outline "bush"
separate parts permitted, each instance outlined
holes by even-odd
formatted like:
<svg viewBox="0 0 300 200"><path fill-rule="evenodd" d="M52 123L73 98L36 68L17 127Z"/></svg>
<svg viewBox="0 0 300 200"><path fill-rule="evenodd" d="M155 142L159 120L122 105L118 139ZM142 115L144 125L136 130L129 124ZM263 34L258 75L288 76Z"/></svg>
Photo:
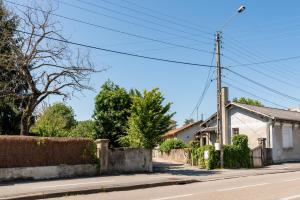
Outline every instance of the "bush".
<svg viewBox="0 0 300 200"><path fill-rule="evenodd" d="M225 145L224 148L224 167L227 168L247 168L251 167L250 156L250 150L248 146L248 137L245 135L240 134L242 135L235 135L232 140L233 145Z"/></svg>
<svg viewBox="0 0 300 200"><path fill-rule="evenodd" d="M192 149L192 159L196 161L197 165L198 165L203 168L210 169L215 169L218 165L217 153L216 152L214 146L210 145L206 145L201 147ZM206 159L204 157L205 151L208 151L209 157L210 158Z"/></svg>
<svg viewBox="0 0 300 200"><path fill-rule="evenodd" d="M185 143L181 140L175 139L169 139L165 140L165 141L161 143L159 147L160 151L167 153L171 151L173 149L179 149L186 148L186 147Z"/></svg>

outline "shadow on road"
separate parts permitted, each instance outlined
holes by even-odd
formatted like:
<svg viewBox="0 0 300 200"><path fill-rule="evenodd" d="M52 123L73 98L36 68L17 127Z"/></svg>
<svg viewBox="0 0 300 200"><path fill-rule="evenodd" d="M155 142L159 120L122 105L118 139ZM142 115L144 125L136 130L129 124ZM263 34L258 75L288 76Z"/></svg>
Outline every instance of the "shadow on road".
<svg viewBox="0 0 300 200"><path fill-rule="evenodd" d="M206 176L211 175L218 174L221 173L215 170L213 171L202 169L179 163L165 162L159 161L154 161L153 164L153 169L154 173L162 173L174 175L191 176Z"/></svg>

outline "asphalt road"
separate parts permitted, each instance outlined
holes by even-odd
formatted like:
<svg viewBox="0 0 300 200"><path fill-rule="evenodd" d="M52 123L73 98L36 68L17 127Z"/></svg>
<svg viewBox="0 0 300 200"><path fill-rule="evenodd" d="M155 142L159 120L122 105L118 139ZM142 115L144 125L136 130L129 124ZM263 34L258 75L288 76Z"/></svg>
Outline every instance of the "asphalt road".
<svg viewBox="0 0 300 200"><path fill-rule="evenodd" d="M290 172L292 173L272 174L266 175L245 177L233 179L229 179L182 185L168 186L137 190L117 192L103 193L88 195L81 195L58 198L62 200L114 200L170 200L176 199L183 200L195 200L208 199L212 200L216 199L225 200L258 200L262 199L283 200L289 200L300 199L300 172Z"/></svg>

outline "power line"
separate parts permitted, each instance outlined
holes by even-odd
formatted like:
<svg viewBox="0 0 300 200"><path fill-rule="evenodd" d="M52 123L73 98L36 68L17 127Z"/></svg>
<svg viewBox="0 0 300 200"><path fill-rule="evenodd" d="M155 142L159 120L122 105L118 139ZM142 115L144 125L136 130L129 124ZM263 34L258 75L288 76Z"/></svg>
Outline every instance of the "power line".
<svg viewBox="0 0 300 200"><path fill-rule="evenodd" d="M199 107L203 101L205 95L210 86L212 81L211 78L211 69L213 68L210 68L206 79L205 85L201 94L201 95L198 100L196 105L190 115L189 118L191 118L194 113ZM210 66L211 64L212 66L212 62L213 64L215 54L213 54L211 62Z"/></svg>
<svg viewBox="0 0 300 200"><path fill-rule="evenodd" d="M223 68L234 74L253 83L254 84L264 88L268 90L273 92L274 93L289 99L291 99L297 102L300 102L300 99L297 98L283 93L274 89L264 85L264 84L259 83L247 77L232 70L228 68Z"/></svg>
<svg viewBox="0 0 300 200"><path fill-rule="evenodd" d="M87 11L87 12L102 16L119 21L133 25L158 32L174 36L179 37L184 39L193 41L204 44L211 44L208 42L202 41L192 38L186 36L180 35L166 31L159 29L151 27L141 24L130 21L125 19L112 16L101 13L85 8L69 3L63 2L64 1L55 0L58 2L62 4L68 5L68 6L76 8L82 10ZM184 31L180 31L189 34L191 34L191 33L186 32ZM199 34L192 34L193 36L197 36ZM138 19L136 16L135 19ZM81 1L79 2L83 2L85 1ZM96 4L94 5L96 6L98 5ZM131 17L135 18L132 16L131 16ZM80 0L76 0L78 1ZM95 4L91 4L93 5Z"/></svg>
<svg viewBox="0 0 300 200"><path fill-rule="evenodd" d="M288 57L276 59L273 59L265 61L257 62L249 63L241 64L230 66L231 67L239 67L246 66L257 65L269 63L278 62L289 60L298 59L300 59L300 56L294 56L292 57Z"/></svg>
<svg viewBox="0 0 300 200"><path fill-rule="evenodd" d="M202 30L193 26L185 25L187 24L178 23L177 21L173 20L168 20L164 18L158 17L154 15L143 12L139 10L127 7L116 3L111 1L105 0L101 0L101 1L106 3L109 4L126 9L127 10L128 10L145 15L146 16L151 17L155 19L169 23L174 24L191 29L193 29L199 32L201 32L208 35L213 35L213 33Z"/></svg>
<svg viewBox="0 0 300 200"><path fill-rule="evenodd" d="M130 33L123 31L100 25L77 19L68 17L61 15L53 13L50 13L41 9L39 9L24 5L16 3L6 0L3 1L16 5L24 7L45 13L51 14L51 15L65 19L83 24L99 28L110 31L126 35L134 37L151 41L155 42L160 43L171 46L178 47L191 50L197 51L199 52L212 54L214 52L210 52L206 50L190 47L184 45L168 42L157 39L152 38L136 34Z"/></svg>
<svg viewBox="0 0 300 200"><path fill-rule="evenodd" d="M223 81L226 85L230 86L230 87L245 93L254 97L260 99L264 101L272 104L276 106L283 107L281 108L286 108L287 110L287 107L281 105L274 102L258 96L250 92L240 88L229 83L225 81Z"/></svg>
<svg viewBox="0 0 300 200"><path fill-rule="evenodd" d="M186 23L191 24L191 22L186 19L180 18L179 18L176 16L172 16L159 11L155 10L151 8L148 8L144 6L142 6L136 3L126 0L122 0L122 1L135 6L139 8L141 8L145 10L149 10L152 13L156 13L162 16L167 17L170 19L174 19L172 20L176 19L178 22L178 20L181 21L186 24ZM197 24L195 24L192 26L199 27L199 25Z"/></svg>
<svg viewBox="0 0 300 200"><path fill-rule="evenodd" d="M230 49L226 49L229 51L233 53L235 53L231 51L233 50L236 52L238 52L238 55L236 54L238 57L244 57L245 60L250 60L248 61L253 62L253 60L256 62L260 62L262 61L258 59L260 58L264 60L264 61L269 60L261 55L263 54L261 53L257 54L252 51L244 44L241 47L240 43L236 43L236 44L232 41L228 40L231 46ZM276 74L279 74L281 78L283 75L284 74L289 74L288 77L289 80L292 77L294 77L297 81L299 77L295 75L295 74L294 70L293 72L287 70L291 67L286 65L284 65L282 62L280 65L277 63L268 63L264 64L259 66L271 66L273 70L269 70L268 73L277 72ZM286 66L287 67L283 70L274 67L279 67L281 68L282 66ZM245 67L253 69L254 66L247 66ZM244 52L248 55L247 56L239 53ZM242 63L238 62L236 63L240 64ZM251 59L251 60L249 59L250 57Z"/></svg>
<svg viewBox="0 0 300 200"><path fill-rule="evenodd" d="M168 29L179 32L183 33L188 34L191 36L199 36L201 35L197 34L188 32L183 30L177 29L173 27L165 25L142 18L131 15L128 14L123 12L117 11L101 5L83 0L75 0L77 1L93 7L96 7L104 10L107 11L131 18L135 20L137 20L141 21L155 25ZM74 7L76 6L73 4L67 3L60 1L60 2ZM204 36L200 36L209 40L213 40L213 38L211 38ZM94 13L96 12L89 10L88 9L88 13L90 11ZM86 9L81 7L80 7L80 9ZM119 18L117 19L123 21L123 19L119 19ZM77 5L76 7L79 8ZM57 1L59 0L55 0ZM102 13L101 15L103 15ZM114 16L113 18L115 18ZM130 21L129 23L131 23ZM144 26L143 24L142 26ZM86 10L87 12L87 9Z"/></svg>
<svg viewBox="0 0 300 200"><path fill-rule="evenodd" d="M45 38L47 39L56 41L66 43L77 46L93 49L104 51L108 52L113 53L124 55L141 58L146 59L159 61L172 63L179 64L194 66L212 68L216 67L215 66L202 64L193 63L181 61L165 59L164 58L160 58L145 56L131 53L113 50L99 47L89 45L81 43L79 43L64 39L60 39L47 36L43 36ZM16 29L13 29L16 31L24 34L31 35L39 37L43 37L39 34L31 33L24 31Z"/></svg>

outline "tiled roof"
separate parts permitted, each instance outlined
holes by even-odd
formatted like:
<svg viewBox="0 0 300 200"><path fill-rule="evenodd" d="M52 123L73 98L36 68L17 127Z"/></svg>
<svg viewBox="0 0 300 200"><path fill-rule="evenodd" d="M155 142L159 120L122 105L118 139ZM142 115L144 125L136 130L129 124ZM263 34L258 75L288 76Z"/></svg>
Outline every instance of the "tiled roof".
<svg viewBox="0 0 300 200"><path fill-rule="evenodd" d="M186 129L195 125L200 125L203 121L202 120L186 125L182 126L182 127L174 129L169 131L161 137L165 138L168 138L173 137L179 134L180 134L180 132Z"/></svg>
<svg viewBox="0 0 300 200"><path fill-rule="evenodd" d="M249 105L238 103L232 103L228 106L232 105L245 109L270 118L274 119L278 119L292 121L300 121L300 112L287 110L275 108L266 107L262 107Z"/></svg>

